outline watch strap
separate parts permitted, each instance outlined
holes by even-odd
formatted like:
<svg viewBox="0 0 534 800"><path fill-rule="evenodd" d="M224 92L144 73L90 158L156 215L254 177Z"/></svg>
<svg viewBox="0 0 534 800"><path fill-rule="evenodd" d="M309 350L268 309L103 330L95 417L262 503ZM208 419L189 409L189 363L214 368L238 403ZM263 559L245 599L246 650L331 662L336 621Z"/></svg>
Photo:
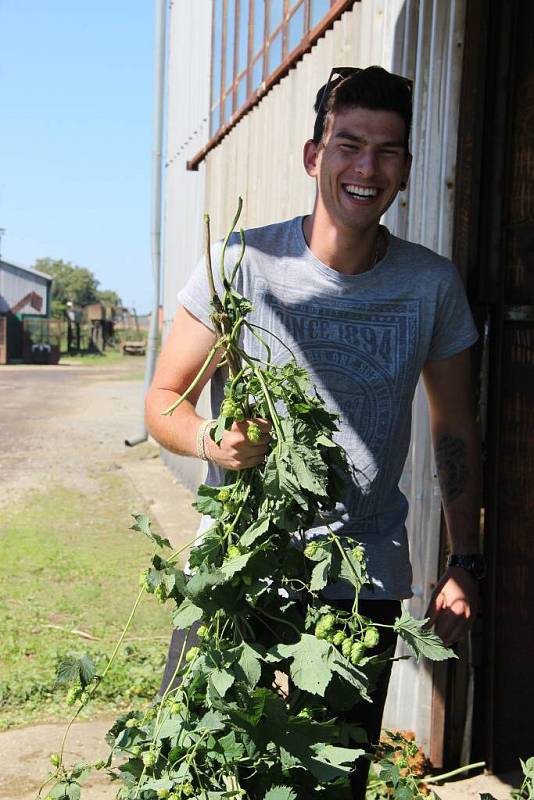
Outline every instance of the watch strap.
<svg viewBox="0 0 534 800"><path fill-rule="evenodd" d="M477 580L479 580L486 576L486 562L484 556L479 553L474 554L450 554L447 561L447 567L459 567L468 572L471 576Z"/></svg>

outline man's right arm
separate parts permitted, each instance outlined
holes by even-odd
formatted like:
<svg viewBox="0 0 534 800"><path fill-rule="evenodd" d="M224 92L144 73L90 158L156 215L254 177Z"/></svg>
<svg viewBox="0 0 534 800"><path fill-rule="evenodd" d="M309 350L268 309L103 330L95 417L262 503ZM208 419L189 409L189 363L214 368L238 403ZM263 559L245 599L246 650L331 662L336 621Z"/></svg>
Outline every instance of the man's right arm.
<svg viewBox="0 0 534 800"><path fill-rule="evenodd" d="M150 389L146 398L146 425L152 436L169 451L188 456L197 456L197 437L200 425L205 421L196 411L196 404L203 389L215 372L221 359L221 355L216 355L198 384L185 401L180 404L171 416L163 416L162 412L176 401L188 388L200 370L209 352L216 342L216 334L181 306L162 350ZM204 440L207 458L224 468L236 470L254 466L262 462L269 445L269 423L263 420L255 420L263 430L263 436L257 444L247 440L246 432L249 421L233 424L231 431L226 431L220 444L216 446L207 433Z"/></svg>

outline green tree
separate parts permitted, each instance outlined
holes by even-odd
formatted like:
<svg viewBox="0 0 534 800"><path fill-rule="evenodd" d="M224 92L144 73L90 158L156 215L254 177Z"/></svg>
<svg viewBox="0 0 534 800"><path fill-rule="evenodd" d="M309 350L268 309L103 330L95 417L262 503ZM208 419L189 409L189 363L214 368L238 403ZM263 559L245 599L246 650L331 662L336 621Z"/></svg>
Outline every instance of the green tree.
<svg viewBox="0 0 534 800"><path fill-rule="evenodd" d="M98 290L97 294L99 302L103 303L105 305L110 305L115 307L122 306L122 299L115 291L111 290Z"/></svg>
<svg viewBox="0 0 534 800"><path fill-rule="evenodd" d="M98 290L100 283L92 271L86 268L77 266L69 262L47 258L41 258L36 260L33 268L53 276L54 280L52 286L52 315L56 317L62 317L68 301L82 307L94 303L101 302L108 305L121 305L121 299L114 290Z"/></svg>

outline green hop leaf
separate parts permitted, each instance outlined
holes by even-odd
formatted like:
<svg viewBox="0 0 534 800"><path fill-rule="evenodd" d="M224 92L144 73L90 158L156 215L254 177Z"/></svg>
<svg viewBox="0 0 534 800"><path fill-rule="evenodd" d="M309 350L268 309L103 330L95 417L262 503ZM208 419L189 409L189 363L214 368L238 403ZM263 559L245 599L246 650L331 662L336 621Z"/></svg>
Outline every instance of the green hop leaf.
<svg viewBox="0 0 534 800"><path fill-rule="evenodd" d="M257 423L249 423L247 431L247 437L249 441L253 443L257 443L260 441L262 434L260 427Z"/></svg>
<svg viewBox="0 0 534 800"><path fill-rule="evenodd" d="M141 514L133 514L135 522L129 529L140 532L149 538L151 542L161 548L170 547L170 542L165 538L163 538L154 532L151 527L151 521L147 515Z"/></svg>
<svg viewBox="0 0 534 800"><path fill-rule="evenodd" d="M295 800L296 796L295 792L290 788L286 786L275 786L270 789L264 796L263 800Z"/></svg>
<svg viewBox="0 0 534 800"><path fill-rule="evenodd" d="M363 642L366 648L370 649L377 646L380 638L378 629L373 626L366 629L364 635Z"/></svg>
<svg viewBox="0 0 534 800"><path fill-rule="evenodd" d="M457 657L453 650L446 647L438 636L432 631L425 627L428 620L417 620L403 607L401 617L394 623L394 629L404 641L408 648L418 661L421 655L436 661Z"/></svg>
<svg viewBox="0 0 534 800"><path fill-rule="evenodd" d="M91 683L95 677L96 673L94 662L89 655L83 655L80 659L70 657L63 660L58 664L55 684L56 686L74 682L79 683L84 687Z"/></svg>

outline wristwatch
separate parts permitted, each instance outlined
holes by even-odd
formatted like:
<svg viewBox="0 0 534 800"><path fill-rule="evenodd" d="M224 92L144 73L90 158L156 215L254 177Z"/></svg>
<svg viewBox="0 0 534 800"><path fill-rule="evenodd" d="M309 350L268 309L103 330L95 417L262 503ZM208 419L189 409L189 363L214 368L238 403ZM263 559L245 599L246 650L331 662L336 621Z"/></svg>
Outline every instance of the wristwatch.
<svg viewBox="0 0 534 800"><path fill-rule="evenodd" d="M452 554L448 556L447 565L449 567L459 567L467 571L475 580L480 580L486 576L486 562L484 556L480 554Z"/></svg>

